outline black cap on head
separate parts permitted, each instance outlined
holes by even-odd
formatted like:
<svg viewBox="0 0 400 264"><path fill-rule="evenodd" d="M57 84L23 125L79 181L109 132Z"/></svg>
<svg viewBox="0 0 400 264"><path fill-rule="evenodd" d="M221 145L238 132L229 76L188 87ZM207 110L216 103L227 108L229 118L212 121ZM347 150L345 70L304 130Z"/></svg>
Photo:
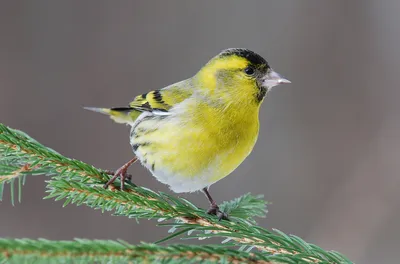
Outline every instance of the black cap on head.
<svg viewBox="0 0 400 264"><path fill-rule="evenodd" d="M266 65L268 69L269 67L269 66L266 60L262 57L256 53L250 50L242 48L232 48L222 51L219 55L220 57L231 56L229 55L234 55L245 58L253 65L257 66L262 65Z"/></svg>

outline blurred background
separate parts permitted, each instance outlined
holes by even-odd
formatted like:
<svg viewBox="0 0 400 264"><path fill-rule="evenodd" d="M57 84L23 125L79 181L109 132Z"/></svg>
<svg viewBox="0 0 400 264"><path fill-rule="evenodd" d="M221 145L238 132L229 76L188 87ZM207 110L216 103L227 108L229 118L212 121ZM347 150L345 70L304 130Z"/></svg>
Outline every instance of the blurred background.
<svg viewBox="0 0 400 264"><path fill-rule="evenodd" d="M398 263L398 246L400 214L400 201L398 192L400 185L400 106L399 102L400 32L400 1L287 1L77 1L6 1L0 2L0 122L26 132L44 144L67 156L79 159L104 169L116 169L132 157L128 127L115 124L106 117L83 110L81 106L125 106L135 95L164 86L191 76L209 59L225 48L246 47L264 56L276 70L292 81L291 85L280 86L272 91L262 106L260 137L252 154L234 173L212 186L211 191L217 201L229 200L244 193L263 194L272 204L266 219L259 220L261 225L297 235L324 248L339 251L358 263ZM154 227L155 222L142 220L139 225L133 220L74 205L62 208L62 202L41 199L45 196L45 176L29 177L23 191L23 203L11 207L8 187L0 207L0 237L71 239L75 237L106 239L120 238L130 242L153 241L165 236L167 229ZM169 191L166 186L158 182L139 164L130 168L135 183L160 191ZM205 208L208 204L201 193L181 195Z"/></svg>

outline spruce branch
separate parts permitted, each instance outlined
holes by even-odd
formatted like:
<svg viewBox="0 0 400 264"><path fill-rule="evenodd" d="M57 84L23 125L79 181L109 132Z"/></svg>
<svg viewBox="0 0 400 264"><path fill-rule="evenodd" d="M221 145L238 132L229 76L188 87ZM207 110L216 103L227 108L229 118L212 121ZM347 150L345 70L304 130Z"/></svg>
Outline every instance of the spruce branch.
<svg viewBox="0 0 400 264"><path fill-rule="evenodd" d="M70 203L79 205L84 204L90 207L104 211L114 211L114 214L139 219L137 218L157 219L162 222L161 226L171 226L171 235L158 242L162 242L172 238L180 236L186 239L194 238L199 239L214 237L224 238L224 244L225 248L239 247L239 251L250 252L254 247L264 256L272 256L282 258L284 263L289 263L286 259L298 262L317 263L352 263L343 256L333 251L326 251L295 236L285 234L277 230L269 231L256 225L254 217L263 217L266 213L266 202L259 196L245 195L230 202L225 202L220 209L230 214L230 221L220 221L216 218L205 213L204 209L199 208L183 198L178 198L172 195L160 192L155 192L149 189L131 184L127 184L124 191L119 191L120 181L116 181L107 189L103 188L104 183L108 181L110 177L107 173L83 162L65 157L53 150L42 145L22 132L0 124L0 196L5 183L12 183L28 174L36 175L43 174L50 176L47 187L48 196L45 198L65 199L64 206Z"/></svg>
<svg viewBox="0 0 400 264"><path fill-rule="evenodd" d="M211 246L175 245L164 247L158 245L150 244L131 245L123 241L77 239L73 241L53 241L42 239L37 240L23 239L0 239L0 263L4 262L11 263L119 263L204 263L242 263L265 264L276 263L282 258L271 256L265 256L259 253L249 253L231 250L227 248Z"/></svg>

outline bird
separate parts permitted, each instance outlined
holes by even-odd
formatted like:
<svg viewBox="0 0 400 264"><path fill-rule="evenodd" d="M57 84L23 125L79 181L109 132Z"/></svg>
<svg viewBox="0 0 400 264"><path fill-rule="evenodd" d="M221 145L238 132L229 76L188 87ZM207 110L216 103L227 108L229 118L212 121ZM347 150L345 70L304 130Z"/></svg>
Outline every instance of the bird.
<svg viewBox="0 0 400 264"><path fill-rule="evenodd" d="M124 107L105 108L85 107L85 109L108 115L111 119L118 123L130 125L130 143L135 156L116 171L103 188L108 188L119 176L121 181L121 190L124 190L124 181L128 178L127 169L138 160L147 168L156 179L169 186L171 190L177 193L201 191L207 196L210 206L206 213L216 216L220 219L228 219L227 214L221 211L218 205L211 196L209 190L210 186L233 172L245 159L251 152L257 140L259 132L259 117L260 107L267 94L273 87L290 81L272 69L266 60L258 54L248 49L242 48L230 48L223 51L208 61L194 76L161 89L155 90L136 96L133 101Z"/></svg>

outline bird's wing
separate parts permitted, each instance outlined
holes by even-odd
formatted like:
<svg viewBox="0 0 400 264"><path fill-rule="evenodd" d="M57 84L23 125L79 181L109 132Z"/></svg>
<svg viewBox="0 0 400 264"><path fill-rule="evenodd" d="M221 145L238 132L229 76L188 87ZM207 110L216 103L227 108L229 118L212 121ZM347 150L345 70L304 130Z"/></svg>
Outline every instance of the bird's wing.
<svg viewBox="0 0 400 264"><path fill-rule="evenodd" d="M150 112L156 115L168 115L168 111L175 105L190 97L192 93L190 87L186 86L184 81L159 90L155 90L135 97L128 107L102 108L85 107L85 109L105 114L118 123L133 123L142 112Z"/></svg>
<svg viewBox="0 0 400 264"><path fill-rule="evenodd" d="M129 105L130 107L136 109L140 111L152 112L156 114L162 112L167 112L175 105L181 102L187 98L191 96L192 93L190 89L186 89L179 85L175 85L159 90L155 90L135 97L133 101Z"/></svg>

